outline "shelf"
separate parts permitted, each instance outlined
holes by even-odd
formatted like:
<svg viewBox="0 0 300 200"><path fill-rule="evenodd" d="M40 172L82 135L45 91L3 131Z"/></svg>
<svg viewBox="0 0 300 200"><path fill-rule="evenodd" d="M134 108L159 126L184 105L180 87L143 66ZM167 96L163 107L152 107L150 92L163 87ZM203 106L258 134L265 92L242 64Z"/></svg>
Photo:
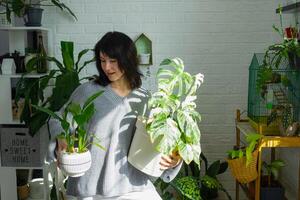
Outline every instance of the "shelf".
<svg viewBox="0 0 300 200"><path fill-rule="evenodd" d="M263 147L269 148L274 147L300 147L300 137L296 136L264 136L261 141L260 146L260 148ZM242 135L241 136L243 139L246 134L255 132L255 131L248 122L237 122L236 125Z"/></svg>
<svg viewBox="0 0 300 200"><path fill-rule="evenodd" d="M290 4L282 7L282 11L283 15L285 13L289 14L287 13L292 13L299 12L300 10L300 2L295 2L297 3ZM276 13L279 13L279 8L277 8L276 11Z"/></svg>
<svg viewBox="0 0 300 200"><path fill-rule="evenodd" d="M0 27L0 30L7 31L49 31L50 29L43 27Z"/></svg>
<svg viewBox="0 0 300 200"><path fill-rule="evenodd" d="M44 76L48 74L46 73L32 73L24 75L24 77L29 78L39 78ZM0 74L0 79L1 77L8 78L21 78L23 74Z"/></svg>

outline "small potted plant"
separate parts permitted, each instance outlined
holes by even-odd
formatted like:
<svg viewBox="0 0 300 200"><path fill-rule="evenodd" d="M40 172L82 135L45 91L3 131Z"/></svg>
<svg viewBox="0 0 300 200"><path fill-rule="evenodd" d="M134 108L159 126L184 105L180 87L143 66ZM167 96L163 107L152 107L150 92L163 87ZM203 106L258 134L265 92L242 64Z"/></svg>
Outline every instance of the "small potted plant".
<svg viewBox="0 0 300 200"><path fill-rule="evenodd" d="M281 63L283 59L285 59L289 60L290 67L293 69L300 69L300 46L298 40L298 35L297 28L293 27L288 27L284 32L283 28L282 17L282 9L280 5L279 9L280 23L280 28L277 28L277 27L273 25L273 29L279 34L282 39L282 42L271 45L270 45L265 53L264 60L264 66L268 68L274 68L278 69L278 68Z"/></svg>
<svg viewBox="0 0 300 200"><path fill-rule="evenodd" d="M283 167L285 166L284 161L279 159L275 160L269 164L265 162L263 162L263 167L265 175L262 179L260 197L261 200L270 200L268 199L277 200L283 200L284 198L284 189L281 185L278 180L279 170Z"/></svg>
<svg viewBox="0 0 300 200"><path fill-rule="evenodd" d="M0 1L0 8L4 8L2 9L5 10L6 17L8 22L11 22L11 15L13 12L16 16L25 18L24 19L26 27L27 26L41 26L41 22L42 14L43 9L40 7L49 6L55 6L62 10L62 11L66 11L68 13L73 17L77 19L76 15L72 12L72 10L59 0L35 0L37 1L31 0L26 1L24 0L2 0L4 1Z"/></svg>
<svg viewBox="0 0 300 200"><path fill-rule="evenodd" d="M67 144L67 149L59 155L60 168L68 175L72 177L76 177L81 176L90 168L91 164L91 155L87 147L92 144L104 149L99 143L95 141L99 141L96 136L86 131L86 126L88 122L91 118L96 110L95 109L93 101L104 92L101 91L94 94L88 98L85 102L83 106L75 102L71 102L67 105L61 118L57 114L46 108L34 105L31 105L35 108L50 115L52 117L60 121L61 126L63 131L58 137L65 140ZM91 138L93 136L94 142L91 142ZM75 148L75 143L77 143L77 148Z"/></svg>
<svg viewBox="0 0 300 200"><path fill-rule="evenodd" d="M202 83L204 76L201 74L191 75L184 70L184 63L179 57L172 59L167 59L163 60L157 73L158 83L158 91L152 94L148 104L148 108L151 113L146 118L137 120L137 129L133 139L129 153L128 160L131 164L140 170L152 176L160 176L164 172L160 170L159 162L163 153L165 155L178 154L187 164L194 160L199 166L201 149L200 144L200 131L198 125L200 119L200 115L196 110L196 92Z"/></svg>
<svg viewBox="0 0 300 200"><path fill-rule="evenodd" d="M258 174L256 169L258 152L259 151L255 150L258 142L262 136L261 134L251 133L246 136L246 141L248 142L248 146L243 148L237 148L233 150L228 151L228 158L227 160L228 164L233 176L241 183L248 183L256 179L256 178Z"/></svg>

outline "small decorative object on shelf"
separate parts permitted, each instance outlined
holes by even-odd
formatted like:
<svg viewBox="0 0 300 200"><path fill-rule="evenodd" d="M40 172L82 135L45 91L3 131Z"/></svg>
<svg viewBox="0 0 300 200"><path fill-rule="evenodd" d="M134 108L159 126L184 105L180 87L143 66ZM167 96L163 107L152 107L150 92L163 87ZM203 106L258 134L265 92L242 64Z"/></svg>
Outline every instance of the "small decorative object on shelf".
<svg viewBox="0 0 300 200"><path fill-rule="evenodd" d="M289 126L300 120L300 85L299 87L300 75L299 70L291 69L287 59L281 59L280 63L277 63L277 66L266 66L264 59L265 54L255 53L252 59L249 69L248 99L248 116L251 124L259 133L267 135L274 135L285 134Z"/></svg>
<svg viewBox="0 0 300 200"><path fill-rule="evenodd" d="M43 39L42 35L39 35L38 38L38 52L37 56L38 58L37 67L36 69L37 73L46 73L48 71L47 60L47 54L45 48L44 49Z"/></svg>
<svg viewBox="0 0 300 200"><path fill-rule="evenodd" d="M13 58L4 58L2 61L1 68L2 74L8 75L11 74L15 74L16 72L16 68L15 63Z"/></svg>
<svg viewBox="0 0 300 200"><path fill-rule="evenodd" d="M139 61L140 65L152 65L152 42L143 32L135 41L135 43L137 50Z"/></svg>
<svg viewBox="0 0 300 200"><path fill-rule="evenodd" d="M2 14L0 14L0 27L11 27L12 25L12 21L15 21L12 19L13 17L12 15L11 17L11 21L8 21L6 15Z"/></svg>

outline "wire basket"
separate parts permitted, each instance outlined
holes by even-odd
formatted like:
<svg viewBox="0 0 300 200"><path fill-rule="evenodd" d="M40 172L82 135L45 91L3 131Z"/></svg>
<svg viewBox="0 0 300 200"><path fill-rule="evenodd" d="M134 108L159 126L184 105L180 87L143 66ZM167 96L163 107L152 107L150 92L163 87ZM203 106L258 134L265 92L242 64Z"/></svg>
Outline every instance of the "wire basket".
<svg viewBox="0 0 300 200"><path fill-rule="evenodd" d="M258 150L255 150L252 154L252 159L250 163L246 166L246 159L245 155L244 157L231 160L228 159L227 161L232 174L238 182L243 183L248 183L256 179L258 175L257 168L257 162L258 154Z"/></svg>

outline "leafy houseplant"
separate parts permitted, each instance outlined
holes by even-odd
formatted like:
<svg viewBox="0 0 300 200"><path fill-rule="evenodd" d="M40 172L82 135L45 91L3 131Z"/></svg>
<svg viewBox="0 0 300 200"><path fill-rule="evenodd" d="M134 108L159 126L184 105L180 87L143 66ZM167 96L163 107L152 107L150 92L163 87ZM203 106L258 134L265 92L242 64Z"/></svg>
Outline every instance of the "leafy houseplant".
<svg viewBox="0 0 300 200"><path fill-rule="evenodd" d="M60 121L61 126L64 131L57 137L65 140L67 144L66 152L62 154L60 160L61 169L71 176L80 176L84 174L84 171L81 171L84 166L87 171L91 165L91 156L88 150L88 146L92 144L104 149L99 143L95 142L91 142L91 137L99 141L96 136L86 131L86 127L88 122L96 111L94 105L93 101L103 93L103 91L99 91L91 96L85 101L83 106L81 108L80 104L74 102L70 102L67 106L62 116L58 116L57 114L46 108L34 105L31 105L35 108L50 115L52 117ZM75 157L74 153L83 154L88 157L79 156L78 161L74 162ZM75 169L74 164L79 164L79 169ZM69 120L69 112L71 115L71 120ZM75 143L77 143L77 148L75 148Z"/></svg>
<svg viewBox="0 0 300 200"><path fill-rule="evenodd" d="M35 57L28 61L26 68L30 71L28 72L34 71L40 59L46 59L47 61L55 63L58 68L52 70L46 75L38 79L30 79L23 77L20 80L17 85L16 94L16 103L22 95L24 96L25 102L24 108L21 115L21 121L24 121L26 125L30 128L30 133L33 135L44 125L49 118L49 114L36 109L30 105L40 105L54 112L58 111L68 100L73 91L80 85L79 73L83 70L86 65L96 60L93 58L88 60L80 64L81 59L90 49L83 49L78 55L77 61L75 63L74 54L74 46L73 42L61 41L61 47L63 62L61 62L54 57ZM52 94L46 98L47 90L52 87Z"/></svg>
<svg viewBox="0 0 300 200"><path fill-rule="evenodd" d="M158 142L156 149L167 156L173 152L177 152L187 164L194 160L200 166L200 155L201 151L200 142L200 131L197 123L201 120L201 116L196 110L196 91L203 82L204 77L202 74L190 75L188 72L184 71L184 62L179 58L175 58L173 59L164 59L160 65L162 67L159 69L157 74L158 82L158 91L153 94L149 102L150 115L147 124L147 130L152 141Z"/></svg>
<svg viewBox="0 0 300 200"><path fill-rule="evenodd" d="M284 189L277 180L278 180L278 176L279 172L280 169L285 166L284 161L283 161L279 159L277 160L275 160L270 163L263 162L263 165L262 165L266 176L262 178L261 193L261 198L262 200L273 199L275 200L284 199Z"/></svg>
<svg viewBox="0 0 300 200"><path fill-rule="evenodd" d="M128 160L133 166L149 175L159 177L163 171L159 169L159 162L162 154L166 155L177 154L187 163L194 161L199 165L201 149L200 144L200 131L197 124L200 120L200 115L196 110L196 105L194 101L196 100L196 91L203 82L203 74L191 75L184 71L184 66L183 61L178 57L173 59L166 59L160 64L161 68L157 72L158 84L158 91L153 94L148 102L148 109L150 112L149 116L144 117L138 117L136 125L136 131L129 151Z"/></svg>
<svg viewBox="0 0 300 200"><path fill-rule="evenodd" d="M228 155L229 159L234 159L239 158L246 157L246 165L249 165L252 160L252 153L255 149L258 141L262 136L261 134L251 133L253 134L248 134L246 137L246 141L247 141L249 145L244 149L242 148L236 150L232 150L228 151Z"/></svg>
<svg viewBox="0 0 300 200"><path fill-rule="evenodd" d="M224 173L227 169L228 165L227 162L221 162L218 160L209 165L207 159L203 153L201 153L201 159L205 165L205 174L203 175L200 174L200 170L195 162L192 162L188 165L184 163L184 173L178 175L174 180L169 183L165 183L159 178L155 183L156 186L162 194L162 198L168 200L173 199L174 195L170 192L170 188L174 188L180 196L184 199L190 199L192 200L197 199L201 199L208 200L217 198L218 194L218 190L224 191L229 200L231 197L227 191L223 186L219 180L218 181L217 175Z"/></svg>
<svg viewBox="0 0 300 200"><path fill-rule="evenodd" d="M246 141L248 142L248 146L245 148L241 148L233 150L228 151L228 159L227 161L230 168L233 176L241 183L246 183L250 182L256 178L257 176L257 172L256 167L258 151L257 150L255 151L258 142L262 136L261 134L251 133L253 134L248 134L246 137Z"/></svg>
<svg viewBox="0 0 300 200"><path fill-rule="evenodd" d="M4 12L0 14L6 14L6 17L9 22L11 22L11 14L15 12L15 15L19 17L23 17L31 9L36 8L41 9L38 7L49 6L55 6L59 8L60 10L65 11L70 14L70 15L76 19L77 19L76 15L72 12L72 10L59 0L35 0L37 1L31 0L2 0L4 1L0 1L0 7L4 8Z"/></svg>

